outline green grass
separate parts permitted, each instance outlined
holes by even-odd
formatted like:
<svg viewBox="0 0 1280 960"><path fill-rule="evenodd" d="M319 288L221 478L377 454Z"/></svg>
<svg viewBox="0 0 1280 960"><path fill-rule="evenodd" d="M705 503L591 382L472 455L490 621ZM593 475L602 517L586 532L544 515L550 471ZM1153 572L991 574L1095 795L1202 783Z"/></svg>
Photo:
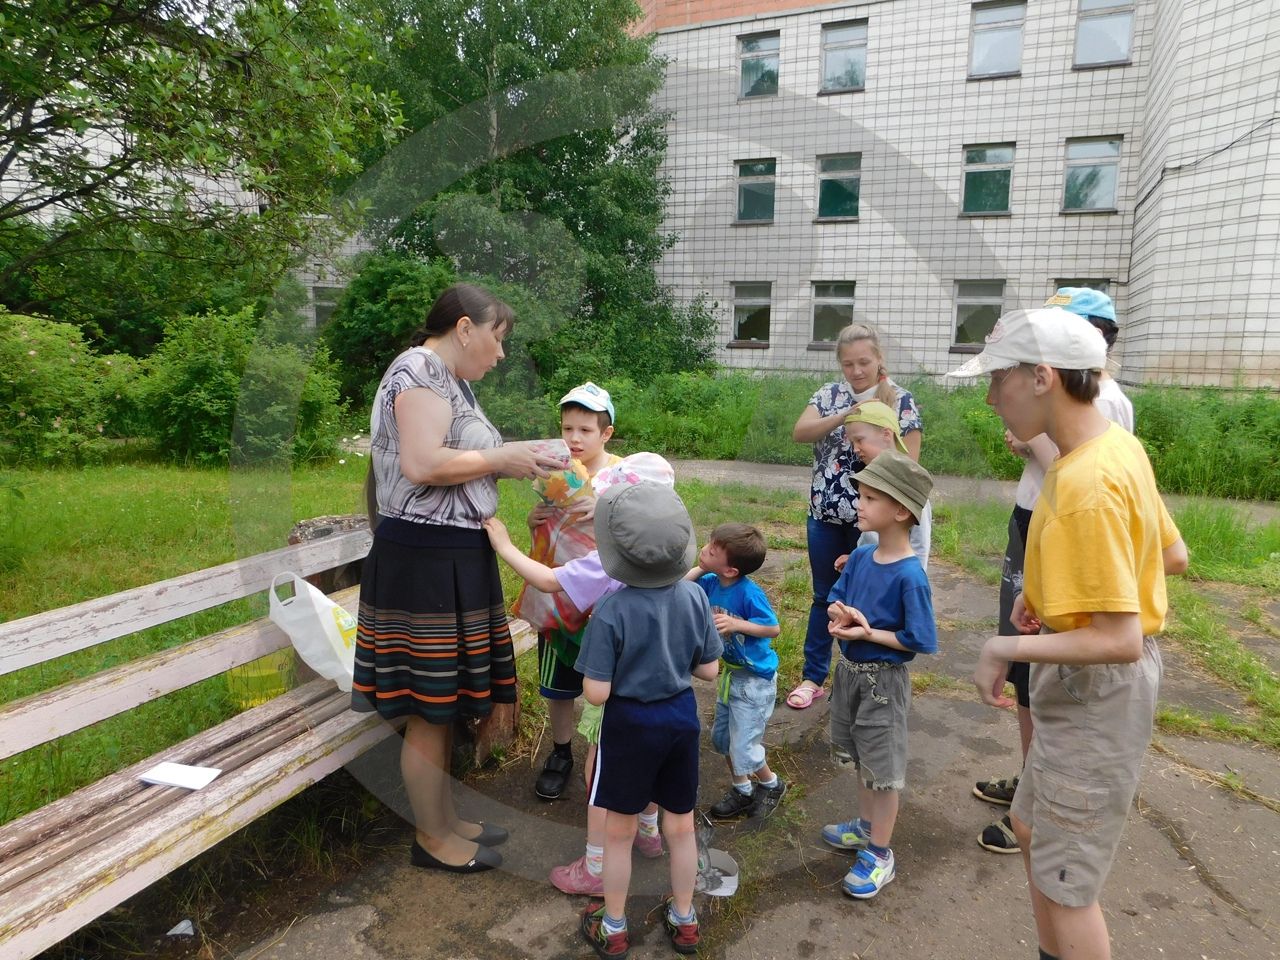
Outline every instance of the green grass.
<svg viewBox="0 0 1280 960"><path fill-rule="evenodd" d="M932 550L935 555L972 573L992 585L998 584L1005 549L1008 541L1009 505L992 501L983 501L975 503L935 503L932 533Z"/></svg>
<svg viewBox="0 0 1280 960"><path fill-rule="evenodd" d="M1237 508L1218 503L1202 502L1190 504L1174 512L1174 519L1190 551L1190 576L1196 579L1263 587L1273 592L1280 591L1280 520L1262 524L1250 524L1245 514Z"/></svg>
<svg viewBox="0 0 1280 960"><path fill-rule="evenodd" d="M1180 718L1187 723L1195 722L1217 731L1280 747L1280 679L1268 665L1245 647L1228 629L1222 616L1212 602L1197 594L1190 584L1172 577L1169 581L1170 613L1164 635L1167 640L1177 644L1208 672L1244 695L1246 702L1257 711L1257 719L1243 721L1224 718L1205 718L1184 713ZM1170 716L1165 722L1174 723L1179 716Z"/></svg>

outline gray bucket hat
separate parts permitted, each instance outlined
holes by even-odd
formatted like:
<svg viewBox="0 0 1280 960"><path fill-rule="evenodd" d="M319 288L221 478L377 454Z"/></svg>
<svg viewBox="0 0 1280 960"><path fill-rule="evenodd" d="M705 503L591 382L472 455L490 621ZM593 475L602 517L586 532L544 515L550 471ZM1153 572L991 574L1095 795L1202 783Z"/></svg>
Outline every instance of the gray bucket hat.
<svg viewBox="0 0 1280 960"><path fill-rule="evenodd" d="M695 563L696 547L691 520L681 499L670 487L651 481L644 481L633 485L616 485L599 496L594 522L597 547L603 568L610 577L630 586L650 588L666 586L682 578Z"/></svg>
<svg viewBox="0 0 1280 960"><path fill-rule="evenodd" d="M928 471L909 457L894 450L885 450L879 454L860 472L855 475L858 485L871 487L890 496L911 512L918 523L933 488L932 478Z"/></svg>

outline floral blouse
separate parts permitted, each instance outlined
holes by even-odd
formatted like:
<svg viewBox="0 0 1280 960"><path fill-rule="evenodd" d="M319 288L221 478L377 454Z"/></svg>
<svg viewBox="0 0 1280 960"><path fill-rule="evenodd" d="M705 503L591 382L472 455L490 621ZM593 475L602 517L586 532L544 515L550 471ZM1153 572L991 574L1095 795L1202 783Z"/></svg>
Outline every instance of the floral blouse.
<svg viewBox="0 0 1280 960"><path fill-rule="evenodd" d="M863 468L863 462L856 457L841 425L814 444L814 459L810 503L810 515L820 521L842 524L856 524L856 506L858 495L855 473ZM851 408L856 401L853 391L847 381L841 380L823 385L809 401L821 418ZM922 429L920 411L911 394L893 381L888 382L896 390L900 429L903 435Z"/></svg>

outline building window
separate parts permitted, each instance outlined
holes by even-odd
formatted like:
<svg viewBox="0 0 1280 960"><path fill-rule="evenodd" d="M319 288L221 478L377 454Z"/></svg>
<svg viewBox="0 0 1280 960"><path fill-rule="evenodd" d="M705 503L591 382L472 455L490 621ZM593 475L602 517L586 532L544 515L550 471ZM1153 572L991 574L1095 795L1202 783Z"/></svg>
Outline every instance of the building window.
<svg viewBox="0 0 1280 960"><path fill-rule="evenodd" d="M775 177L776 163L775 158L737 161L738 187L737 222L744 223L772 222L774 215Z"/></svg>
<svg viewBox="0 0 1280 960"><path fill-rule="evenodd" d="M768 96L775 96L778 92L780 36L778 32L739 37L740 79L740 96L744 98Z"/></svg>
<svg viewBox="0 0 1280 960"><path fill-rule="evenodd" d="M312 297L314 313L314 326L318 329L323 328L334 314L339 298L343 292L343 288L317 285L312 287Z"/></svg>
<svg viewBox="0 0 1280 960"><path fill-rule="evenodd" d="M862 90L865 85L867 39L868 25L866 21L822 25L822 93Z"/></svg>
<svg viewBox="0 0 1280 960"><path fill-rule="evenodd" d="M1010 189L1015 150L1015 144L972 145L964 147L964 178L962 208L962 213L976 215L1005 214L1010 212Z"/></svg>
<svg viewBox="0 0 1280 960"><path fill-rule="evenodd" d="M853 322L855 282L814 282L813 287L813 309L812 342L835 342L841 329Z"/></svg>
<svg viewBox="0 0 1280 960"><path fill-rule="evenodd" d="M1004 280L968 280L956 282L956 323L954 339L954 345L976 345L980 347L991 332L1003 310Z"/></svg>
<svg viewBox="0 0 1280 960"><path fill-rule="evenodd" d="M771 283L767 282L733 283L734 321L733 340L743 342L769 342L771 298Z"/></svg>
<svg viewBox="0 0 1280 960"><path fill-rule="evenodd" d="M972 9L971 44L969 71L969 77L993 77L1017 75L1021 70L1022 35L1026 4L1022 2L995 2L975 4Z"/></svg>
<svg viewBox="0 0 1280 960"><path fill-rule="evenodd" d="M858 217L859 207L861 154L849 154L818 157L818 219L852 219Z"/></svg>
<svg viewBox="0 0 1280 960"><path fill-rule="evenodd" d="M1130 63L1134 4L1129 0L1079 0L1079 5L1074 64L1079 67L1125 64Z"/></svg>
<svg viewBox="0 0 1280 960"><path fill-rule="evenodd" d="M1049 291L1049 296L1055 294L1058 289L1066 287L1090 289L1109 294L1110 280L1095 278L1091 279L1077 278L1059 278L1053 282L1053 288Z"/></svg>
<svg viewBox="0 0 1280 960"><path fill-rule="evenodd" d="M1067 140L1063 204L1063 212L1116 211L1118 172L1121 139Z"/></svg>

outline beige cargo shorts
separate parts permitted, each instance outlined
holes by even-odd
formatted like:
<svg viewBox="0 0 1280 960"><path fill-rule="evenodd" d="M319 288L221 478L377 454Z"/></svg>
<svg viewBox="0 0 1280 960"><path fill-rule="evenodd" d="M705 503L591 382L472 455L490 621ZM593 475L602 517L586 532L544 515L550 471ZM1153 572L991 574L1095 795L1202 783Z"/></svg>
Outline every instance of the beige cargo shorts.
<svg viewBox="0 0 1280 960"><path fill-rule="evenodd" d="M1158 645L1153 637L1145 637L1141 659L1131 664L1076 666L1032 663L1029 695L1035 732L1010 812L1032 828L1030 852L1031 877L1038 890L1055 903L1070 907L1086 906L1098 900L1111 867L1137 786L1145 751L1150 742L1162 667Z"/></svg>

